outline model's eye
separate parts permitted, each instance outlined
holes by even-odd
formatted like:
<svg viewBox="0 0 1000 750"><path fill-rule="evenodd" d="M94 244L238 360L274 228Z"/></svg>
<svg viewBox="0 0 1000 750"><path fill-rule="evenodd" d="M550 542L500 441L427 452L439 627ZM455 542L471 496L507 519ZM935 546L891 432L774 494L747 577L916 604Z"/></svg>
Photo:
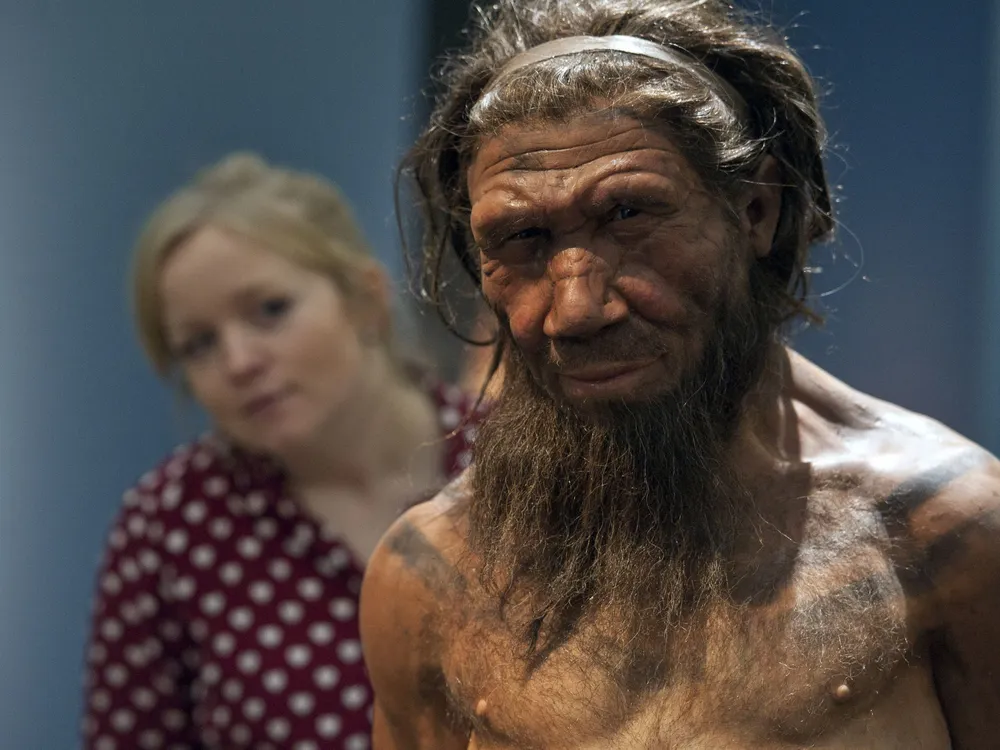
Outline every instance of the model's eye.
<svg viewBox="0 0 1000 750"><path fill-rule="evenodd" d="M618 220L624 220L632 218L639 215L642 212L638 209L623 205L615 206L611 214L611 218L613 221Z"/></svg>
<svg viewBox="0 0 1000 750"><path fill-rule="evenodd" d="M545 235L546 230L536 227L531 227L510 235L505 241L508 242L515 242L536 239Z"/></svg>

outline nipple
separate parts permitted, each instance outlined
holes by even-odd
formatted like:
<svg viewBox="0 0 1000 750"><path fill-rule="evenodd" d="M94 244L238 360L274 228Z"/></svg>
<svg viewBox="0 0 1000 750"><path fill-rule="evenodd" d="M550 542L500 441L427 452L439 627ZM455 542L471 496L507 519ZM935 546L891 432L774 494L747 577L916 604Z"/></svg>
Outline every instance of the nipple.
<svg viewBox="0 0 1000 750"><path fill-rule="evenodd" d="M852 692L850 686L845 682L836 687L833 692L834 699L839 703L843 703L849 700L852 696Z"/></svg>

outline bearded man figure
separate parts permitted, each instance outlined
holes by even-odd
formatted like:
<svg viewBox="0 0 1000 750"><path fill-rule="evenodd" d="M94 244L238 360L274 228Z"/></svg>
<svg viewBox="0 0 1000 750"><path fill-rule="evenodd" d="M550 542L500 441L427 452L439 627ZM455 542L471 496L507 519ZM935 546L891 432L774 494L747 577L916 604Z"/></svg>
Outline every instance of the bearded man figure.
<svg viewBox="0 0 1000 750"><path fill-rule="evenodd" d="M427 219L423 261L432 294L446 254L467 268L498 318L503 377L493 409L478 434L474 465L440 496L407 512L384 536L365 576L361 617L364 650L376 693L375 749L726 750L797 748L931 750L997 748L1000 724L1000 465L994 456L936 422L857 392L788 348L788 323L809 315L805 266L810 246L830 238L834 225L823 161L824 133L812 82L799 59L774 31L717 0L504 0L477 13L468 51L450 61L430 124L408 158Z"/></svg>

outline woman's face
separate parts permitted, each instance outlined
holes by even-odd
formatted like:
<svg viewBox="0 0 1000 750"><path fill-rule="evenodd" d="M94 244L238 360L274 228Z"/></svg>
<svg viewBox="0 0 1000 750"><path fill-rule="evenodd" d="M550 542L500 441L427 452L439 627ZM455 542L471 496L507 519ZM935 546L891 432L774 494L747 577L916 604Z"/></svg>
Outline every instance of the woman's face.
<svg viewBox="0 0 1000 750"><path fill-rule="evenodd" d="M166 332L174 356L195 399L205 408L221 431L242 446L283 458L296 450L311 449L355 391L373 347L364 345L354 320L349 317L341 293L330 278L292 262L238 234L215 227L205 227L180 246L168 258L160 274L160 288Z"/></svg>

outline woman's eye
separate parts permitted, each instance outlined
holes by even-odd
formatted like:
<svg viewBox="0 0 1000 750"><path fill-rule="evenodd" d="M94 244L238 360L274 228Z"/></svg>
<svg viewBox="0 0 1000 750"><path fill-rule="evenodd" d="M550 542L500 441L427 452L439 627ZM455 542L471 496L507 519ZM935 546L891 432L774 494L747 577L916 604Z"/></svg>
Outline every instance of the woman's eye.
<svg viewBox="0 0 1000 750"><path fill-rule="evenodd" d="M622 220L632 218L642 213L637 209L626 206L617 206L612 212L611 220Z"/></svg>
<svg viewBox="0 0 1000 750"><path fill-rule="evenodd" d="M291 301L287 298L281 297L268 299L261 303L260 310L262 317L268 320L278 319L284 316L288 311L291 305Z"/></svg>
<svg viewBox="0 0 1000 750"><path fill-rule="evenodd" d="M214 343L214 335L208 332L188 338L176 347L176 355L178 359L185 361L190 361L198 359L209 351Z"/></svg>

